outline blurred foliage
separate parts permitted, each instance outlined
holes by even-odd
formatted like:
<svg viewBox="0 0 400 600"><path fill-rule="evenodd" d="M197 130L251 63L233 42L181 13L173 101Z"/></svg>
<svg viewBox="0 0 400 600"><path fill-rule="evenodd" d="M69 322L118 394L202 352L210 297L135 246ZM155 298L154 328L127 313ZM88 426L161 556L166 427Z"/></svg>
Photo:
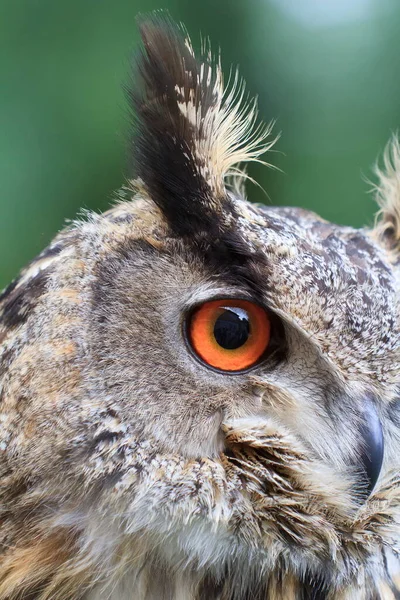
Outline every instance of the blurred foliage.
<svg viewBox="0 0 400 600"><path fill-rule="evenodd" d="M2 76L0 99L0 286L5 285L30 258L49 242L66 218L72 219L81 208L104 209L125 177L125 141L129 126L121 84L129 70L129 58L138 40L134 15L166 7L174 18L184 22L195 41L201 33L210 37L214 47L221 46L224 69L238 64L252 94L259 94L260 116L265 120L277 119L276 131L283 131L275 150L266 158L284 172L252 165L250 172L268 193L268 200L257 187L248 186L250 200L287 205L298 205L318 211L325 218L356 226L371 222L374 208L365 178L390 134L400 123L400 78L398 74L400 50L400 1L394 0L67 0L0 0L0 65Z"/></svg>

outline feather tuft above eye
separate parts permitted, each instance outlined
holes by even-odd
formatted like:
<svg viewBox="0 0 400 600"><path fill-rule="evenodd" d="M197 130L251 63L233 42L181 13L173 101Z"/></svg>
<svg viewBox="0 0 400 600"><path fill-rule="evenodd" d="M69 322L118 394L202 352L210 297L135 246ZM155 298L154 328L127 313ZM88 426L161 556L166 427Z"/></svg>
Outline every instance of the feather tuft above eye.
<svg viewBox="0 0 400 600"><path fill-rule="evenodd" d="M135 64L133 84L128 93L134 115L135 131L132 154L135 175L148 194L163 212L167 219L181 235L195 229L207 230L217 221L221 226L229 217L229 201L226 188L226 178L247 177L238 167L239 163L254 161L267 164L260 158L277 140L270 137L272 126L257 122L257 101L248 99L244 83L236 72L230 77L231 83L224 87L220 57L213 58L208 42L204 43L199 58L196 57L190 40L183 26L178 26L166 15L157 13L139 22L142 41L142 50Z"/></svg>
<svg viewBox="0 0 400 600"><path fill-rule="evenodd" d="M375 173L378 179L377 183L373 185L373 191L380 209L377 215L376 224L374 229L374 233L381 243L382 243L397 255L400 248L400 143L397 135L393 135L387 144L382 157L382 166L378 164L375 167Z"/></svg>

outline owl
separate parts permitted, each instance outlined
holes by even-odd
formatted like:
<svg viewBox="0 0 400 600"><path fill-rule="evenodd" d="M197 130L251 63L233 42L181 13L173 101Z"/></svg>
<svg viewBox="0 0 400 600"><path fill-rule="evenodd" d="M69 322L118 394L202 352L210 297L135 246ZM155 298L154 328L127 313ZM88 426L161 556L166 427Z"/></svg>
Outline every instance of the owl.
<svg viewBox="0 0 400 600"><path fill-rule="evenodd" d="M260 159L274 142L270 127L258 123L256 103L247 101L243 84L237 76L224 88L220 63L207 46L196 56L185 30L160 13L139 20L142 42L128 95L135 121L131 173L114 206L102 215L92 213L67 227L0 295L0 600L395 600L400 598L400 482L399 477L400 427L399 372L400 350L400 144L395 138L389 143L374 187L380 210L374 227L359 229L335 225L304 209L251 205L244 196L246 173L240 165Z"/></svg>

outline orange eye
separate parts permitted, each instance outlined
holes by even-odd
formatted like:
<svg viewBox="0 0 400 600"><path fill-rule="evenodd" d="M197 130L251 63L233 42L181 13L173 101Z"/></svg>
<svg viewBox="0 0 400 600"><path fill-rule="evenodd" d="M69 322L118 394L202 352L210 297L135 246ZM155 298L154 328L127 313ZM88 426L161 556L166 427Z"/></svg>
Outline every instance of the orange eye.
<svg viewBox="0 0 400 600"><path fill-rule="evenodd" d="M233 299L221 299L207 302L194 311L189 322L188 333L191 344L195 352L205 363L217 369L227 371L240 371L251 367L259 360L266 350L270 340L271 326L269 316L263 308L249 301Z"/></svg>

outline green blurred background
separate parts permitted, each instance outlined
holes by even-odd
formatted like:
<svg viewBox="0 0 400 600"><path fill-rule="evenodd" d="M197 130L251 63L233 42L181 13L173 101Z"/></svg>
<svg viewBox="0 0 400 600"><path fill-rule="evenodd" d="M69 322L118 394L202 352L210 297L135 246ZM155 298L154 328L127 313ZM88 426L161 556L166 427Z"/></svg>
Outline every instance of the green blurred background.
<svg viewBox="0 0 400 600"><path fill-rule="evenodd" d="M45 246L67 218L73 218L81 207L103 210L126 175L125 141L129 123L121 85L127 74L130 55L138 40L134 15L166 7L175 19L183 21L197 44L200 32L210 37L214 47L221 46L224 70L228 73L230 64L238 64L252 94L259 94L260 114L264 120L277 119L276 131L283 131L275 152L265 158L281 168L283 173L253 165L250 172L268 192L269 201L256 186L247 187L250 200L307 207L336 222L357 225L372 222L374 206L365 178L392 131L400 126L400 0L0 0L0 66L2 75L0 97L0 288L16 275L19 268Z"/></svg>

